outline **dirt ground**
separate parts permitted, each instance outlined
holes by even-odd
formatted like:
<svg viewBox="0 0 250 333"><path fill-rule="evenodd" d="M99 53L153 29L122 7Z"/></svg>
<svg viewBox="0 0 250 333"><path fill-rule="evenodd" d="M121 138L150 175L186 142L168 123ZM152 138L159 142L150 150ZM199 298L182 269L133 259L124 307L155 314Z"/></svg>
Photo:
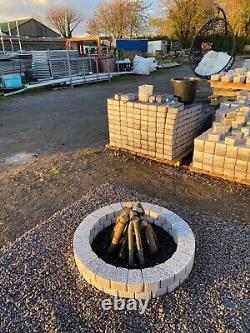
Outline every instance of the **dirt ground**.
<svg viewBox="0 0 250 333"><path fill-rule="evenodd" d="M108 151L102 147L98 148L76 150L43 156L27 163L5 167L0 170L0 243L3 247L57 211L79 199L89 190L107 182L121 184L130 188L161 199L165 201L174 203L183 208L190 208L197 212L211 216L237 220L248 224L250 211L249 205L250 199L250 188L225 181L191 173L184 167L179 169L124 154L120 154Z"/></svg>
<svg viewBox="0 0 250 333"><path fill-rule="evenodd" d="M148 161L131 156L105 151L102 145L107 142L108 133L107 126L106 99L118 92L132 92L136 90L138 85L148 83L154 84L155 90L160 93L171 92L170 78L192 74L188 65L160 71L147 77L133 76L114 80L110 83L104 83L71 89L52 91L43 90L35 93L16 96L6 99L0 98L0 246L5 246L57 211L79 199L92 188L108 182L120 184L185 208L190 208L200 213L227 218L231 218L247 223L249 219L250 188L223 181L193 174L184 168L179 169ZM5 158L19 153L38 154L38 157L23 164L4 165ZM196 101L205 101L209 93L208 84L201 84L198 91ZM101 148L83 149L96 146Z"/></svg>

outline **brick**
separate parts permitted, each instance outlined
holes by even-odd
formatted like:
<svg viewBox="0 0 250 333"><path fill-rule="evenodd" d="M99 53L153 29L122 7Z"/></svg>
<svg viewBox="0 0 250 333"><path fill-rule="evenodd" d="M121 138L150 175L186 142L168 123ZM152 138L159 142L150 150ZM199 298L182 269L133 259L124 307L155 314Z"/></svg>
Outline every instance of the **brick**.
<svg viewBox="0 0 250 333"><path fill-rule="evenodd" d="M108 205L114 210L115 214L115 217L117 217L122 209L122 203L118 202L120 203L115 203Z"/></svg>
<svg viewBox="0 0 250 333"><path fill-rule="evenodd" d="M203 160L205 160L211 163L212 163L214 158L214 154L206 153L204 151L203 156Z"/></svg>
<svg viewBox="0 0 250 333"><path fill-rule="evenodd" d="M227 147L224 143L220 142L218 142L217 144L216 142L215 149L215 155L220 156L224 156L226 155L226 151Z"/></svg>
<svg viewBox="0 0 250 333"><path fill-rule="evenodd" d="M205 145L205 141L204 141L203 137L199 137L195 139L194 142L194 150L199 152L203 152L204 150Z"/></svg>
<svg viewBox="0 0 250 333"><path fill-rule="evenodd" d="M192 164L193 168L198 169L202 169L203 168L202 163L198 163L194 161Z"/></svg>
<svg viewBox="0 0 250 333"><path fill-rule="evenodd" d="M224 134L229 133L227 132L231 129L229 127L224 124L215 122L213 124L213 133L220 134Z"/></svg>
<svg viewBox="0 0 250 333"><path fill-rule="evenodd" d="M212 142L218 142L222 139L222 135L220 134L213 133L209 133L208 136L208 140Z"/></svg>
<svg viewBox="0 0 250 333"><path fill-rule="evenodd" d="M202 165L204 170L211 172L213 171L213 164L210 164L205 161L204 161Z"/></svg>
<svg viewBox="0 0 250 333"><path fill-rule="evenodd" d="M193 160L193 162L200 163L202 163L203 159L203 152L194 151Z"/></svg>
<svg viewBox="0 0 250 333"><path fill-rule="evenodd" d="M143 292L143 279L142 275L141 270L137 269L130 269L129 272L128 276L127 291L130 292Z"/></svg>
<svg viewBox="0 0 250 333"><path fill-rule="evenodd" d="M228 145L233 145L233 147L236 143L236 138L232 136L226 136L225 139L225 144Z"/></svg>
<svg viewBox="0 0 250 333"><path fill-rule="evenodd" d="M236 162L235 169L236 171L236 168L238 172L239 171L247 173L248 163L248 161L237 160Z"/></svg>
<svg viewBox="0 0 250 333"><path fill-rule="evenodd" d="M240 160L247 161L250 159L250 146L249 148L246 146L239 146L238 149L238 157L236 157Z"/></svg>
<svg viewBox="0 0 250 333"><path fill-rule="evenodd" d="M235 174L234 169L225 169L224 167L224 176L234 178Z"/></svg>
<svg viewBox="0 0 250 333"><path fill-rule="evenodd" d="M157 291L153 292L152 293L152 297L154 298L162 296L166 294L167 292L168 294L168 288L166 287L162 287L164 288L159 288Z"/></svg>
<svg viewBox="0 0 250 333"><path fill-rule="evenodd" d="M231 158L227 158L226 156L225 161L224 168L226 169L233 170L235 169L236 159Z"/></svg>
<svg viewBox="0 0 250 333"><path fill-rule="evenodd" d="M223 169L225 161L225 160L224 156L214 156L213 165L213 166L217 168L221 168Z"/></svg>
<svg viewBox="0 0 250 333"><path fill-rule="evenodd" d="M169 261L171 262L167 264L169 265L165 265L166 262L162 264L154 266L153 268L156 273L159 277L160 281L160 288L166 290L165 293L166 293L168 286L172 284L174 281L174 275L176 271L175 267L172 260L170 259L169 258L168 263ZM154 295L154 290L152 294ZM160 289L157 290L160 291Z"/></svg>
<svg viewBox="0 0 250 333"><path fill-rule="evenodd" d="M244 136L250 136L250 127L243 127L242 129L241 127L241 132L242 132Z"/></svg>
<svg viewBox="0 0 250 333"><path fill-rule="evenodd" d="M140 292L142 293L135 292L135 298L138 299L151 299L152 297L152 292L151 292L143 291L145 292Z"/></svg>
<svg viewBox="0 0 250 333"><path fill-rule="evenodd" d="M227 148L226 153L226 157L229 158L237 159L238 152L238 148L239 147L235 146L228 145Z"/></svg>
<svg viewBox="0 0 250 333"><path fill-rule="evenodd" d="M117 267L115 271L113 277L112 275L111 285L111 289L114 289L120 291L126 291L128 279L128 269Z"/></svg>
<svg viewBox="0 0 250 333"><path fill-rule="evenodd" d="M204 152L210 154L214 154L215 150L215 142L211 142L207 141L205 143Z"/></svg>
<svg viewBox="0 0 250 333"><path fill-rule="evenodd" d="M144 290L148 292L157 291L160 287L160 279L156 271L152 268L145 268L147 269L142 269L142 273L144 285Z"/></svg>
<svg viewBox="0 0 250 333"><path fill-rule="evenodd" d="M215 164L213 167L213 172L217 174L223 175L224 173L224 168L217 167Z"/></svg>

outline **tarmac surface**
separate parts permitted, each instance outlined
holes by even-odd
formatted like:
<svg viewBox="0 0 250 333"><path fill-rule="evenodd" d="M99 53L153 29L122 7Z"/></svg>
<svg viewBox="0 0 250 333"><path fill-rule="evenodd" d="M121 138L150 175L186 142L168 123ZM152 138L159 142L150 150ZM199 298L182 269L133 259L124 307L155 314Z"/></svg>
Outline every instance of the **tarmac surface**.
<svg viewBox="0 0 250 333"><path fill-rule="evenodd" d="M107 142L108 132L107 121L106 102L107 98L112 96L118 92L137 92L137 85L146 84L153 84L157 93L171 93L171 88L170 81L171 77L180 77L192 75L190 67L187 65L183 66L160 70L148 76L138 76L132 75L113 79L111 83L106 82L74 88L70 88L54 91L50 89L41 90L0 99L0 160L12 158L19 160L20 154L39 154L59 152L76 148L82 148L99 145Z"/></svg>

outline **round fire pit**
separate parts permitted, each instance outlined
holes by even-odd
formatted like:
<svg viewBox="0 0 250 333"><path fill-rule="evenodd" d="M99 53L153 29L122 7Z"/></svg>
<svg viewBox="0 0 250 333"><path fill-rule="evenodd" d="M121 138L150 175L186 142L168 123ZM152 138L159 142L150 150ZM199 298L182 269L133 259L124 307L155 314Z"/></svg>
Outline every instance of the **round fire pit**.
<svg viewBox="0 0 250 333"><path fill-rule="evenodd" d="M86 281L100 290L111 295L127 298L147 299L157 297L171 292L183 282L189 275L193 267L195 251L195 241L193 233L191 229L185 221L171 211L162 207L148 203L142 203L142 204L149 221L157 226L162 228L172 236L176 244L176 250L171 258L157 265L151 267L140 269L134 269L118 267L107 263L96 255L91 246L94 239L102 230L113 224L121 211L125 203L117 203L106 206L95 211L86 217L79 225L74 235L73 245L75 261L80 272Z"/></svg>

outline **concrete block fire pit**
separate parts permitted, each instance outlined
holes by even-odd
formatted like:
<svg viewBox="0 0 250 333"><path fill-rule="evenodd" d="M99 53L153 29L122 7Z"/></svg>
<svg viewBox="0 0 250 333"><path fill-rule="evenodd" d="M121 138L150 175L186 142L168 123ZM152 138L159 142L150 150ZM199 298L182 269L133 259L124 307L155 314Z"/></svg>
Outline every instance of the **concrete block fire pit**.
<svg viewBox="0 0 250 333"><path fill-rule="evenodd" d="M137 269L130 269L114 266L107 263L97 256L92 249L91 245L96 236L104 229L114 223L116 218L126 203L117 203L106 206L95 211L86 217L80 224L74 234L73 246L75 261L80 273L86 281L100 290L111 295L121 297L128 298L145 299L154 298L171 292L176 288L187 278L191 271L194 263L195 249L195 239L192 230L185 221L171 211L159 206L143 202L142 204L149 221L164 229L172 236L177 246L176 250L171 258L162 263L149 268Z"/></svg>

